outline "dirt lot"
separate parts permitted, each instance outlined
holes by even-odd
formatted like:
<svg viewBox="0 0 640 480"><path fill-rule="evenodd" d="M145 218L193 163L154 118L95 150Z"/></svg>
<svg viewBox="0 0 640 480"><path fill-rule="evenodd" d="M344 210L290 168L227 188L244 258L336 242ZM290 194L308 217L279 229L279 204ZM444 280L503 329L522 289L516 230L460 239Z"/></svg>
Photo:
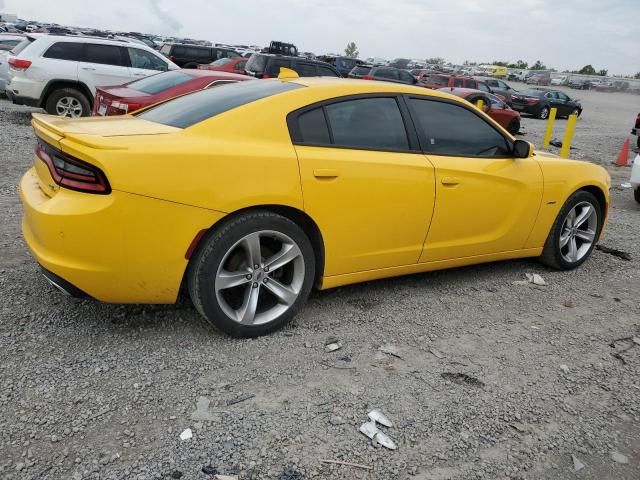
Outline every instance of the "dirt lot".
<svg viewBox="0 0 640 480"><path fill-rule="evenodd" d="M602 244L630 252L631 262L597 251L581 269L566 273L550 271L533 261L512 261L374 282L314 294L294 325L274 335L256 340L233 340L207 329L191 306L121 306L69 299L54 291L40 275L20 236L21 209L16 192L17 181L32 161L33 136L28 123L31 110L0 100L0 296L0 477L4 479L205 479L217 474L235 474L246 479L529 479L640 479L640 345L614 339L640 335L640 234L640 207L620 184L628 180L629 170L610 166L640 107L639 97L579 91L585 110L576 132L574 156L605 164L613 176L611 219ZM395 424L387 432L398 445L396 452L373 446L358 430L371 408L380 408ZM524 139L540 145L544 122L526 118L523 122ZM542 287L517 283L533 272L541 274L549 285ZM371 470L321 464L320 459L342 460L369 466ZM327 338L337 336L344 348L330 354L324 351ZM378 351L386 343L397 347L397 357ZM190 427L194 438L182 442L178 435ZM585 466L575 473L573 456ZM560 138L566 121L560 120L556 136Z"/></svg>

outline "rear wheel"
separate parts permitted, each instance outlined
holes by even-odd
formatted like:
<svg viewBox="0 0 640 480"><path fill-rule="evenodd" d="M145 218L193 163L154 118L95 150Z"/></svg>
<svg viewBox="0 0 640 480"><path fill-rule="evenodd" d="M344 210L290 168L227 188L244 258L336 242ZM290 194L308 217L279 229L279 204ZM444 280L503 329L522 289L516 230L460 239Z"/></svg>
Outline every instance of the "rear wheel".
<svg viewBox="0 0 640 480"><path fill-rule="evenodd" d="M538 114L538 118L544 120L548 118L549 116L550 109L549 108L545 106L546 107L542 107Z"/></svg>
<svg viewBox="0 0 640 480"><path fill-rule="evenodd" d="M540 261L553 268L567 270L575 268L582 264L590 255L594 248L602 225L601 206L594 195L585 191L578 191L567 200L559 213L547 239Z"/></svg>
<svg viewBox="0 0 640 480"><path fill-rule="evenodd" d="M66 117L77 118L89 115L91 110L91 104L85 95L79 91L73 88L61 88L51 93L46 102L45 108L48 114Z"/></svg>
<svg viewBox="0 0 640 480"><path fill-rule="evenodd" d="M315 257L311 243L302 229L289 219L267 211L256 211L239 216L210 234L189 265L188 276L189 293L196 308L210 324L229 335L239 337L253 337L273 332L290 321L306 302L315 278Z"/></svg>

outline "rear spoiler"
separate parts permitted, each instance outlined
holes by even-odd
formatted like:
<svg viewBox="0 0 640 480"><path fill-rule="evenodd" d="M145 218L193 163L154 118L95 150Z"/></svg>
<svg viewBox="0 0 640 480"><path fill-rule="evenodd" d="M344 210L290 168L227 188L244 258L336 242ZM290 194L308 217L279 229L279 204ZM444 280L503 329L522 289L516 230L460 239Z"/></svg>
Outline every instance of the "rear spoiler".
<svg viewBox="0 0 640 480"><path fill-rule="evenodd" d="M32 116L32 126L36 135L45 141L63 151L62 145L59 143L65 139L81 145L96 149L109 150L125 150L126 147L116 145L104 137L66 131L59 125L64 125L65 119L57 116L34 113Z"/></svg>

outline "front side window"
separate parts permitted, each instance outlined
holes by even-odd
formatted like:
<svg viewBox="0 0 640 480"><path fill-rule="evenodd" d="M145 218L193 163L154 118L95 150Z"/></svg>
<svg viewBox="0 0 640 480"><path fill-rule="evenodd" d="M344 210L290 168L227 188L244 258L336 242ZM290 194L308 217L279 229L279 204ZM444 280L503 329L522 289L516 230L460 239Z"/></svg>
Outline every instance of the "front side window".
<svg viewBox="0 0 640 480"><path fill-rule="evenodd" d="M481 82L478 82L477 85L477 89L486 92L490 92L490 91L489 87L485 84Z"/></svg>
<svg viewBox="0 0 640 480"><path fill-rule="evenodd" d="M164 71L168 71L168 66L165 62L154 54L138 48L128 48L128 51L130 59L131 67L149 70Z"/></svg>
<svg viewBox="0 0 640 480"><path fill-rule="evenodd" d="M460 156L503 157L509 155L511 149L505 138L494 128L479 116L462 106L445 102L412 98L410 102L417 121L417 126L421 131L424 139L426 139L425 152L434 154Z"/></svg>
<svg viewBox="0 0 640 480"><path fill-rule="evenodd" d="M213 88L199 91L173 99L141 112L138 117L149 121L180 128L186 128L205 120L230 110L261 99L299 88L304 88L303 86L292 82L274 82L249 81L226 85L222 88Z"/></svg>
<svg viewBox="0 0 640 480"><path fill-rule="evenodd" d="M49 47L43 56L46 58L74 61L81 61L83 56L83 44L70 42L57 42Z"/></svg>
<svg viewBox="0 0 640 480"><path fill-rule="evenodd" d="M333 138L334 144L338 146L390 150L409 150L409 143L405 127L399 107L395 98L365 98L330 104L325 107Z"/></svg>
<svg viewBox="0 0 640 480"><path fill-rule="evenodd" d="M117 66L125 66L122 56L121 47L119 46L99 44L86 44L86 62L90 63L103 64Z"/></svg>

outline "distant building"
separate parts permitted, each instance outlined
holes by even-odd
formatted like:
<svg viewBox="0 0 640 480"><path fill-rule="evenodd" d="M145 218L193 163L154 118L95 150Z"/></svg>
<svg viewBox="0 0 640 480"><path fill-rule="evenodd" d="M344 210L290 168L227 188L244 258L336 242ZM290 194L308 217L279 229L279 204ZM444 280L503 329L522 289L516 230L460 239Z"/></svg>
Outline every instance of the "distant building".
<svg viewBox="0 0 640 480"><path fill-rule="evenodd" d="M0 22L17 23L18 21L18 16L14 14L0 13Z"/></svg>

